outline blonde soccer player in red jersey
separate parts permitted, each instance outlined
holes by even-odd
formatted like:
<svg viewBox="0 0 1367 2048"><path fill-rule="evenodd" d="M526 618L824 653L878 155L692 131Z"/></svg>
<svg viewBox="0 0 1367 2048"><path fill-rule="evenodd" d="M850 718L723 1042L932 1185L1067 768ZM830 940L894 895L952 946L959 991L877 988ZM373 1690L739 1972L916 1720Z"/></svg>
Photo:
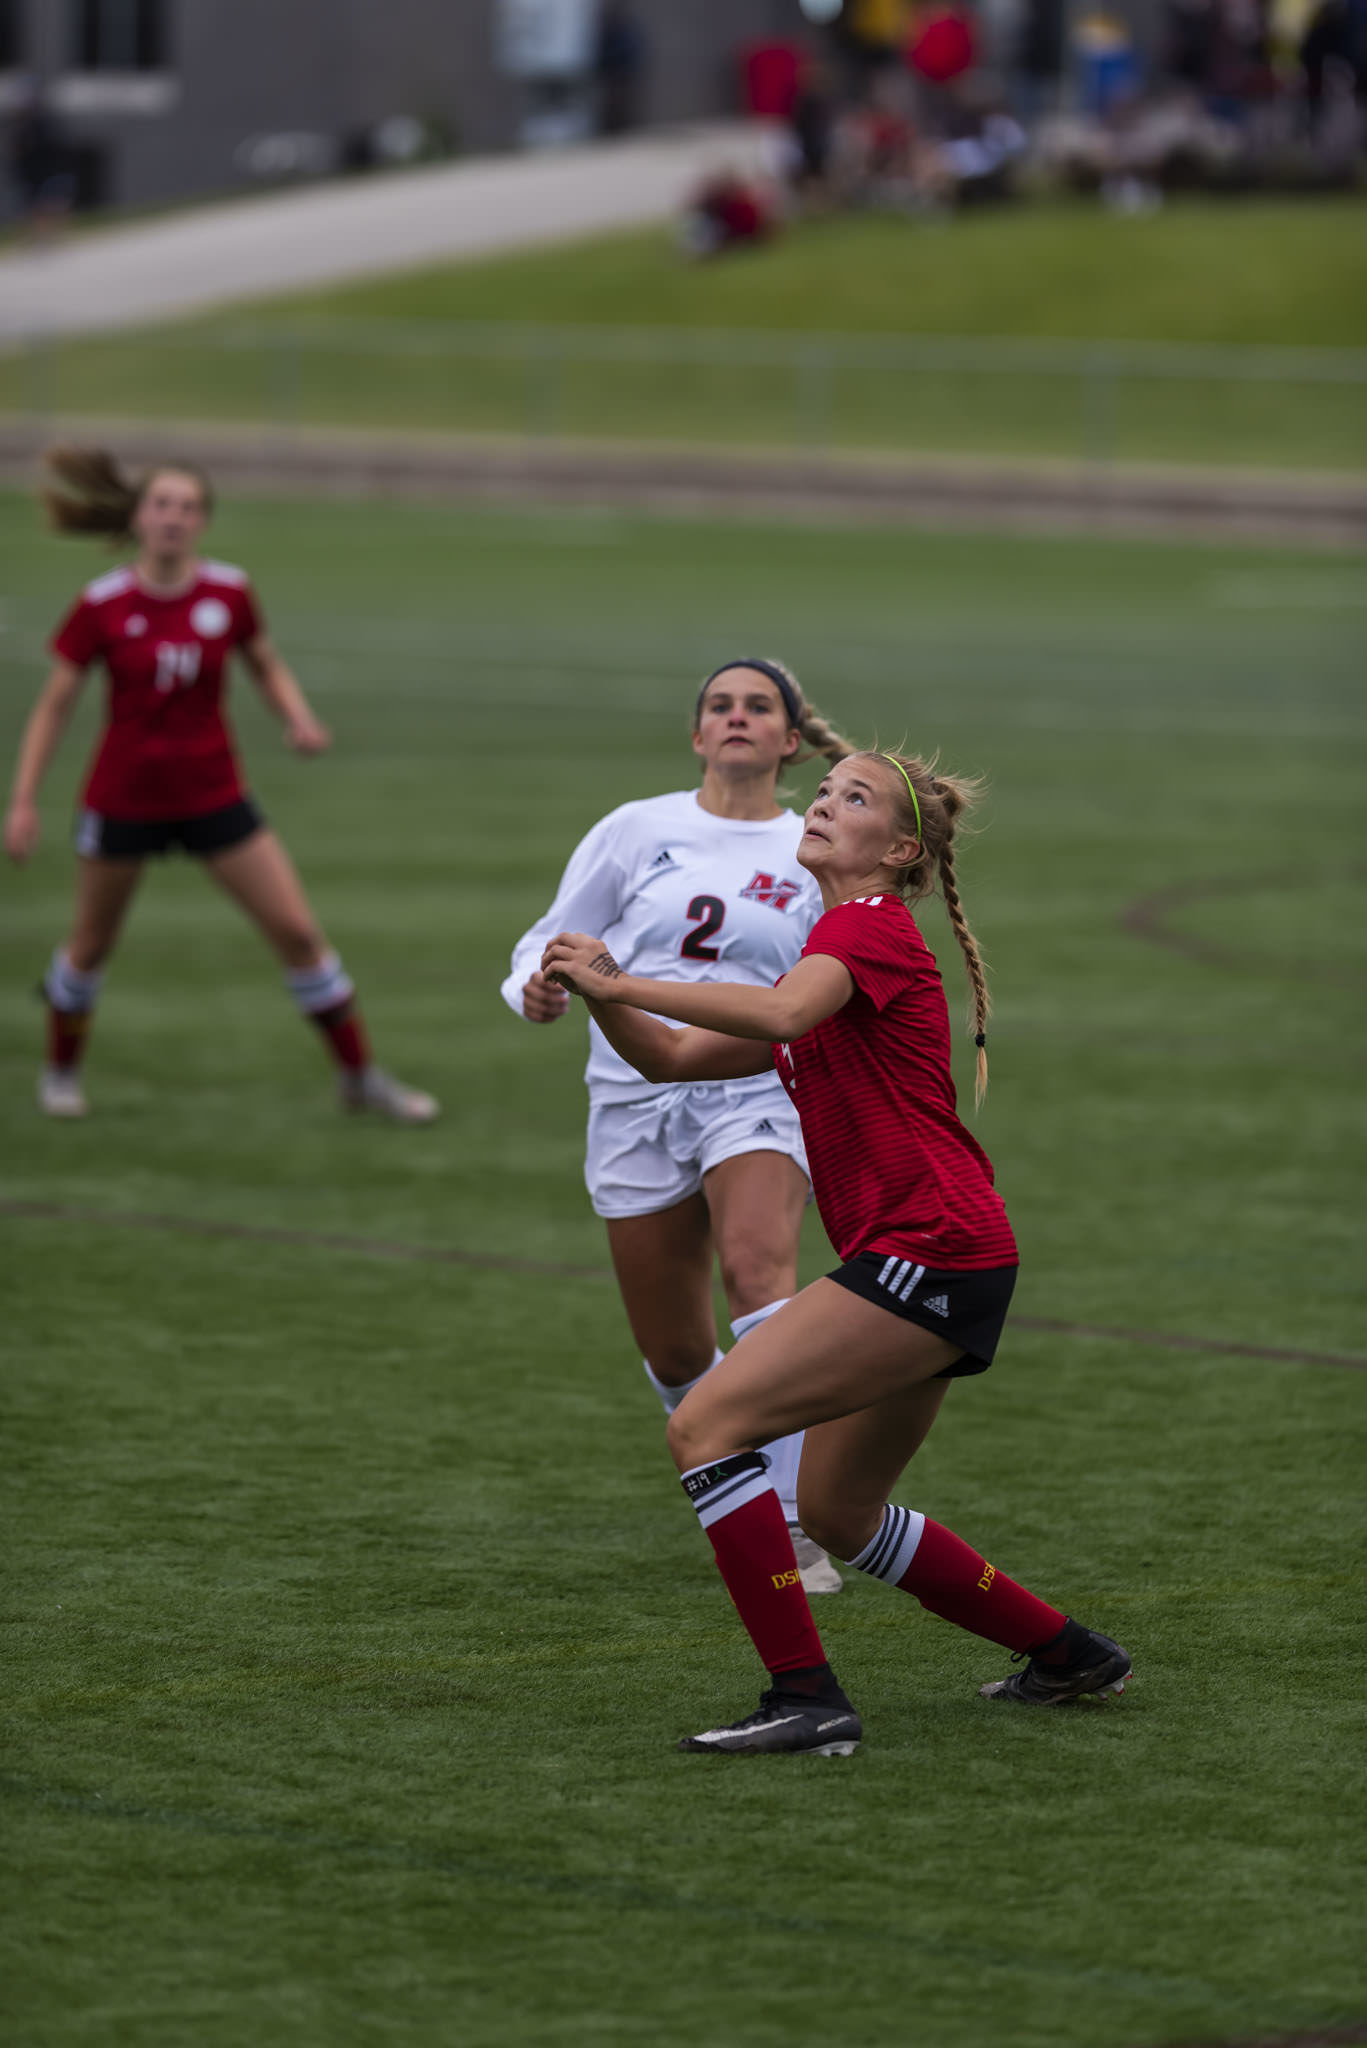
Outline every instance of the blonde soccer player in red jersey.
<svg viewBox="0 0 1367 2048"><path fill-rule="evenodd" d="M803 821L778 798L780 775L808 749L834 762L851 747L805 697L793 672L773 659L746 657L726 661L704 680L693 707L692 745L701 785L626 803L598 822L575 848L550 907L517 942L502 993L511 1010L533 1023L553 1023L565 1014L570 998L540 972L545 943L569 924L596 929L631 972L670 981L744 980L767 988L794 964L821 906L815 883L795 862ZM626 1313L651 1385L667 1416L720 1357L713 1302L714 1254L737 1340L779 1309L797 1285L798 1238L810 1186L798 1118L776 1074L693 1086L651 1086L591 1027L586 1079L589 1097L585 1177L592 1205L603 1220ZM842 1580L823 1552L798 1528L795 1493L800 1437L769 1447L774 1484L791 1520L802 1582L809 1592L837 1593Z"/></svg>
<svg viewBox="0 0 1367 2048"><path fill-rule="evenodd" d="M543 971L584 996L599 1027L618 1052L652 1080L728 1079L775 1069L800 1113L814 1193L840 1264L753 1331L682 1401L669 1423L670 1448L738 1611L771 1678L757 1712L682 1741L698 1752L850 1754L862 1736L862 1722L831 1671L801 1586L762 1447L778 1436L806 1430L797 1488L801 1525L835 1556L910 1593L927 1609L1017 1654L1024 1669L980 1688L985 1696L1047 1706L1122 1687L1130 1674L1129 1653L1009 1578L948 1529L886 1496L932 1426L951 1380L990 1366L1014 1287L1018 1252L988 1159L956 1116L947 1010L937 968L908 907L938 884L972 982L979 1096L986 1085L987 988L977 945L963 913L954 865L953 834L974 787L902 755L856 753L833 766L807 813L797 859L819 882L823 909L796 964L775 987L687 986L625 974L598 938L563 933L546 948Z"/></svg>
<svg viewBox="0 0 1367 2048"><path fill-rule="evenodd" d="M310 756L325 751L331 741L267 634L250 584L242 569L200 557L199 545L212 508L211 487L198 472L170 463L132 483L104 450L56 449L48 457L51 481L44 498L59 532L101 535L134 545L135 559L90 583L51 641L54 662L23 732L4 832L6 852L23 864L38 845L40 785L91 665L103 664L108 682L106 722L83 788L75 845L79 857L75 914L68 938L54 953L42 985L48 1008L47 1055L39 1080L39 1105L52 1117L78 1117L88 1111L80 1067L99 989L148 859L179 847L194 855L256 925L284 965L286 983L300 1011L319 1028L335 1062L341 1102L409 1124L429 1123L439 1111L434 1098L397 1081L374 1064L350 978L317 922L289 856L245 789L223 702L228 659L238 652L293 749Z"/></svg>

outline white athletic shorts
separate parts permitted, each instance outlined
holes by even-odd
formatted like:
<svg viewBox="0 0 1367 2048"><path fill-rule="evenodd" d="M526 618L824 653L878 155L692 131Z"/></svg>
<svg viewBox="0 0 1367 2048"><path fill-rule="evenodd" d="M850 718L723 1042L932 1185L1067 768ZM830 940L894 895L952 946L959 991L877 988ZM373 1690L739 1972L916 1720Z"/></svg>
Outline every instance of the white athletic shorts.
<svg viewBox="0 0 1367 2048"><path fill-rule="evenodd" d="M595 1212L606 1220L641 1215L670 1208L700 1190L704 1174L725 1160L751 1152L772 1151L788 1156L807 1175L808 1169L798 1116L777 1076L766 1075L742 1080L666 1088L641 1102L590 1104L585 1178Z"/></svg>

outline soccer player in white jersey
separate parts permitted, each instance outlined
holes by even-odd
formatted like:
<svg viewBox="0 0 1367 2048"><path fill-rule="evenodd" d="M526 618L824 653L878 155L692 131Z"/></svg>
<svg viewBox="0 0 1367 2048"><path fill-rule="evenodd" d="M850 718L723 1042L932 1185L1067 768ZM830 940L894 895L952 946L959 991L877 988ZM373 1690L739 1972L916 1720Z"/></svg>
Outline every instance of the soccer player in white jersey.
<svg viewBox="0 0 1367 2048"><path fill-rule="evenodd" d="M542 951L564 929L599 933L625 971L658 979L749 982L767 989L794 964L821 908L820 892L795 858L803 820L776 799L777 779L808 748L834 762L853 750L805 700L794 675L778 661L745 659L726 663L704 682L695 709L691 744L703 768L701 787L624 804L594 826L572 855L552 905L518 942L501 994L515 1013L536 1024L554 1023L566 1013L570 997L540 973ZM810 1189L798 1118L776 1075L693 1086L656 1086L644 1082L590 1023L586 1180L594 1209L603 1219L628 1321L667 1416L721 1357L711 1296L714 1251L737 1340L780 1308L796 1289L799 1227ZM798 1529L795 1496L801 1435L767 1446L776 1491L785 1506L807 1591L839 1591L841 1580L825 1554Z"/></svg>

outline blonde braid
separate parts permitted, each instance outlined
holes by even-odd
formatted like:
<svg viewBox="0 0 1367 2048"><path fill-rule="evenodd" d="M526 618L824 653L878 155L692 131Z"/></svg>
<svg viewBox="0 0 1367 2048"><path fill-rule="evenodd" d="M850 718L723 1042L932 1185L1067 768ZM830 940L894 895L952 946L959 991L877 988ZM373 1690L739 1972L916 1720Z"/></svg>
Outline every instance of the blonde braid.
<svg viewBox="0 0 1367 2048"><path fill-rule="evenodd" d="M986 1092L988 1073L985 1038L990 1002L983 959L962 907L954 864L953 843L957 820L978 801L982 785L973 778L936 775L934 763L907 754L877 751L865 754L886 776L891 766L894 771L892 785L898 823L917 846L913 858L896 873L896 887L910 905L933 892L937 877L953 933L964 957L971 987L971 1016L976 1047L975 1106L980 1106ZM914 787L919 815L910 800Z"/></svg>
<svg viewBox="0 0 1367 2048"><path fill-rule="evenodd" d="M839 733L819 711L807 704L804 697L801 701L802 711L796 728L810 751L794 756L790 765L796 766L822 755L832 764L853 754L857 749Z"/></svg>
<svg viewBox="0 0 1367 2048"><path fill-rule="evenodd" d="M972 990L971 1011L976 1048L975 1087L975 1107L980 1107L987 1089L988 1069L985 1036L991 1006L984 967L977 941L966 919L957 887L951 839L947 838L938 853L940 889L953 932L964 956Z"/></svg>

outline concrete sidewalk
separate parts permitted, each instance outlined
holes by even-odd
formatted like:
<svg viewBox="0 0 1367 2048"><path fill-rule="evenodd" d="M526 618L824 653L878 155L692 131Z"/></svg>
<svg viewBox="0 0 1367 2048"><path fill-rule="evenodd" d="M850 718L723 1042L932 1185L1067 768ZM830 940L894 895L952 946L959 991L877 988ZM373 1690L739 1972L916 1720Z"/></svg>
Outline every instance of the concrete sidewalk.
<svg viewBox="0 0 1367 2048"><path fill-rule="evenodd" d="M667 219L706 170L724 164L760 169L770 158L769 132L762 124L731 122L536 155L484 159L336 182L193 209L150 222L79 235L51 252L16 251L0 256L0 339L82 334L152 323L236 302Z"/></svg>

